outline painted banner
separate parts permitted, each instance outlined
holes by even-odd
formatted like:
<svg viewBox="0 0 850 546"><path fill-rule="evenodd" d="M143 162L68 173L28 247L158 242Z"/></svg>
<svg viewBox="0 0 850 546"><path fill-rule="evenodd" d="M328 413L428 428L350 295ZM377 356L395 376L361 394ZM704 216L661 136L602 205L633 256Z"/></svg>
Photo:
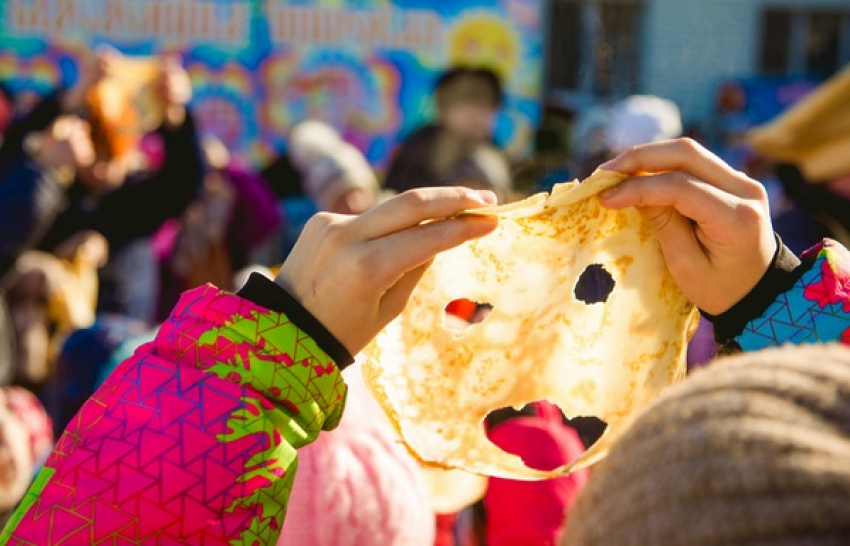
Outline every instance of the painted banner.
<svg viewBox="0 0 850 546"><path fill-rule="evenodd" d="M193 105L203 132L216 135L240 157L257 164L285 147L286 130L301 119L319 119L336 126L347 140L358 146L379 169L400 139L432 116L431 91L437 75L450 65L465 64L491 67L504 78L506 103L497 123L496 139L500 144L522 149L539 119L542 60L542 0L153 0L0 0L0 78L17 91L47 92L56 86L74 82L81 60L100 44L109 44L127 54L180 53L194 84Z"/></svg>

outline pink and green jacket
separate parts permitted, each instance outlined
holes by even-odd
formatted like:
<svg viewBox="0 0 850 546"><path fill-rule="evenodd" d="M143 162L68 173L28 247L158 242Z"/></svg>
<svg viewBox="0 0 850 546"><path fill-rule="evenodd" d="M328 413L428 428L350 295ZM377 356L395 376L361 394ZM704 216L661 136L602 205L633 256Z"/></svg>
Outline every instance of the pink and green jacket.
<svg viewBox="0 0 850 546"><path fill-rule="evenodd" d="M76 415L3 533L0 543L18 545L139 545L263 545L276 543L297 466L296 450L339 423L347 392L337 364L304 328L310 329L309 319L296 326L286 315L209 285L186 292L153 341L140 347L132 357L120 365ZM344 362L347 352L328 343ZM255 286L272 283L259 277L251 279Z"/></svg>
<svg viewBox="0 0 850 546"><path fill-rule="evenodd" d="M296 451L339 422L347 391L339 372L352 358L340 344L290 296L269 281L255 275L239 295L229 295L209 285L186 292L153 341L145 345L119 367L85 405L70 424L0 538L1 544L22 545L265 545L277 542L297 466ZM763 280L741 303L720 317L712 317L718 330L746 351L786 343L850 341L850 252L829 239L803 256L803 263L780 252Z"/></svg>

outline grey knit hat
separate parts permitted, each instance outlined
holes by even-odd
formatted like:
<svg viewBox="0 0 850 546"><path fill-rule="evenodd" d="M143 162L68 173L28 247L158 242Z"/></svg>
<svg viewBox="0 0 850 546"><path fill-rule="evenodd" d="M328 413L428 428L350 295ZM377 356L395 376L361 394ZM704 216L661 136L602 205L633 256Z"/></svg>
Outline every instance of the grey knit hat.
<svg viewBox="0 0 850 546"><path fill-rule="evenodd" d="M850 545L850 348L824 345L780 348L722 359L675 386L639 415L614 445L607 459L593 469L589 483L571 510L561 546L711 546Z"/></svg>

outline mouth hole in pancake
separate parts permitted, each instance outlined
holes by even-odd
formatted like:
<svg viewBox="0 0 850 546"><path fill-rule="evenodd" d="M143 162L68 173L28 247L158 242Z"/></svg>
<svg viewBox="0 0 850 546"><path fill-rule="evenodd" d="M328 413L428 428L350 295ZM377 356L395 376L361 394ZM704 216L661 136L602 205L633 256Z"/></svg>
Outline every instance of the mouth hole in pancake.
<svg viewBox="0 0 850 546"><path fill-rule="evenodd" d="M566 424L574 429L578 434L586 449L595 443L602 435L607 428L607 423L597 417L591 416L578 416L574 418L565 420Z"/></svg>
<svg viewBox="0 0 850 546"><path fill-rule="evenodd" d="M461 298L448 303L444 309L444 323L447 329L454 331L462 331L474 324L480 323L484 321L492 310L493 306L488 303L477 302L466 298Z"/></svg>
<svg viewBox="0 0 850 546"><path fill-rule="evenodd" d="M615 287L616 283L610 273L600 264L589 264L579 277L574 289L574 294L577 300L581 301L589 305L605 302Z"/></svg>
<svg viewBox="0 0 850 546"><path fill-rule="evenodd" d="M607 427L605 422L595 417L578 417L568 420L556 405L544 400L525 405L519 410L509 406L493 410L485 417L484 425L491 443L508 453L519 456L527 467L545 471L551 470L572 461L564 460L562 456L563 451L549 447L541 450L541 446L570 442L570 433L568 429L573 429L586 449L598 440ZM499 427L507 425L513 421L516 426L498 431Z"/></svg>

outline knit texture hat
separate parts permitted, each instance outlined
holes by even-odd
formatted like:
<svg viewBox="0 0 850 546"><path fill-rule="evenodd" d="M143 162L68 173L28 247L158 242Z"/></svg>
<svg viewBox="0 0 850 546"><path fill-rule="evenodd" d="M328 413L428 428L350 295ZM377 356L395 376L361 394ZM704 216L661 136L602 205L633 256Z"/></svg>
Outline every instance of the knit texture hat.
<svg viewBox="0 0 850 546"><path fill-rule="evenodd" d="M617 545L711 546L766 545L847 545L850 532L850 349L837 346L803 346L769 350L727 358L699 371L670 390L640 414L614 445L608 457L593 470L589 483L574 506L561 544L570 546Z"/></svg>
<svg viewBox="0 0 850 546"><path fill-rule="evenodd" d="M306 120L295 125L289 133L288 146L288 154L294 166L301 172L320 157L326 155L343 141L335 128L323 122L315 120Z"/></svg>
<svg viewBox="0 0 850 546"><path fill-rule="evenodd" d="M313 199L321 210L332 210L338 199L349 190L360 189L376 198L379 190L377 179L372 168L358 149L348 143L342 142L326 154L318 157L303 170L304 189L306 194Z"/></svg>
<svg viewBox="0 0 850 546"><path fill-rule="evenodd" d="M396 440L385 419L366 389L357 368L351 366L345 375L349 390L344 416L337 429L321 434L317 441L299 450L295 481L281 535L278 544L282 546L428 546L434 545L435 525L434 516L417 464Z"/></svg>
<svg viewBox="0 0 850 546"><path fill-rule="evenodd" d="M634 146L679 137L683 130L679 108L671 101L660 97L648 95L634 95L618 103L612 108L610 123L607 130L606 144L609 150L616 154L620 153Z"/></svg>
<svg viewBox="0 0 850 546"><path fill-rule="evenodd" d="M340 197L351 189L361 189L376 198L379 190L377 178L371 166L363 155L357 148L343 140L333 127L318 121L310 120L298 124L290 131L289 154L293 164L302 175L302 183L305 194L314 201L321 210L330 210Z"/></svg>

